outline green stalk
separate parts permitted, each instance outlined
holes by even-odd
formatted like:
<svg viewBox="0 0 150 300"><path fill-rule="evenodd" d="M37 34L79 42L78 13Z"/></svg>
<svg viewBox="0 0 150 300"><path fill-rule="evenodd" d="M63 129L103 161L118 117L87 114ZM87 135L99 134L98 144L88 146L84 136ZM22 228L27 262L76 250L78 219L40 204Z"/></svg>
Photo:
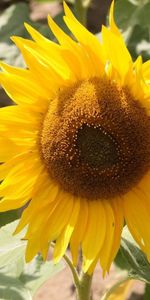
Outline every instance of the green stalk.
<svg viewBox="0 0 150 300"><path fill-rule="evenodd" d="M66 262L68 265L72 273L73 279L74 279L74 283L77 289L79 287L80 283L79 279L78 274L71 261L67 255L64 255L63 257Z"/></svg>
<svg viewBox="0 0 150 300"><path fill-rule="evenodd" d="M71 259L66 255L62 256L68 265L72 273L73 278L74 280L74 284L76 288L77 298L77 300L92 300L91 295L91 291L92 277L93 273L91 276L86 273L83 273L82 271L80 278L76 269L73 265ZM53 243L51 243L51 245L54 249L55 244Z"/></svg>
<svg viewBox="0 0 150 300"><path fill-rule="evenodd" d="M79 283L79 286L75 288L77 288L77 300L91 300L91 289L92 279L92 275L90 276L86 273L82 273L81 276Z"/></svg>
<svg viewBox="0 0 150 300"><path fill-rule="evenodd" d="M75 0L74 7L75 10L77 14L79 20L86 28L87 22L87 14L88 6L83 4L84 0Z"/></svg>
<svg viewBox="0 0 150 300"><path fill-rule="evenodd" d="M74 282L75 288L76 286L77 300L92 300L91 297L91 289L92 279L92 275L90 276L86 273L81 273L80 279L79 276L71 261L68 257L69 256L64 255L63 257L70 268L71 271L73 276Z"/></svg>

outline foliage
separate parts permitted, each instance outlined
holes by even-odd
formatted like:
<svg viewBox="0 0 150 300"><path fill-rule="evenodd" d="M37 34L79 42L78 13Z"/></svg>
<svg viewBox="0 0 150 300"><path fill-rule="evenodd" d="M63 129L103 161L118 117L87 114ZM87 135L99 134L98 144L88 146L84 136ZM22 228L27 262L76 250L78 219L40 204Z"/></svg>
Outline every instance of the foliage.
<svg viewBox="0 0 150 300"><path fill-rule="evenodd" d="M0 17L0 35L1 39L0 50L0 59L7 62L7 63L18 66L24 66L24 63L21 55L19 51L16 47L12 42L10 38L13 35L20 36L26 38L30 38L24 26L24 22L26 22L32 25L47 37L51 39L53 36L50 31L47 25L45 25L35 22L34 23L30 20L29 13L29 7L27 3L20 2L12 5L6 9Z"/></svg>
<svg viewBox="0 0 150 300"><path fill-rule="evenodd" d="M19 36L30 39L30 37L26 30L24 26L24 22L26 22L31 25L46 37L50 39L54 39L54 36L49 27L46 23L46 25L41 23L31 21L30 16L30 12L28 3L20 2L15 4L14 4L7 8L0 16L0 35L1 39L0 46L0 60L2 60L8 63L9 64L16 66L23 67L25 66L22 56L20 52L11 40L11 36L15 36L13 35ZM67 32L68 33L69 31L64 23L62 18L63 14L59 13L54 19L59 26L63 28L63 30Z"/></svg>
<svg viewBox="0 0 150 300"><path fill-rule="evenodd" d="M128 269L128 276L131 278L138 279L143 281L147 283L150 283L150 264L147 259L145 255L134 240L129 231L127 227L126 225L123 231L120 250L124 258L127 263Z"/></svg>
<svg viewBox="0 0 150 300"><path fill-rule="evenodd" d="M19 211L17 210L13 210L11 211L0 213L0 227L5 225L6 224L7 224L19 218Z"/></svg>
<svg viewBox="0 0 150 300"><path fill-rule="evenodd" d="M150 8L150 4L149 0L117 0L115 6L115 18L119 27L122 31L128 47L134 60L138 55L142 55L144 61L150 58L150 35L149 37L150 28L149 16Z"/></svg>
<svg viewBox="0 0 150 300"><path fill-rule="evenodd" d="M30 264L26 264L24 260L26 241L22 240L23 236L23 232L13 237L13 233L17 225L18 221L15 221L1 228L0 241L0 299L23 300L31 300L33 295L34 295L39 287L47 280L53 276L64 268L64 264L61 262L55 265L49 261L44 262L39 254Z"/></svg>
<svg viewBox="0 0 150 300"><path fill-rule="evenodd" d="M145 282L146 286L145 291L144 300L149 300L150 298L150 264L147 259L145 255L140 249L136 242L135 242L128 229L125 225L122 235L121 244L120 249L116 258L115 261L116 266L120 268L122 270L126 270L127 274L125 278L132 279L140 280L144 282Z"/></svg>
<svg viewBox="0 0 150 300"><path fill-rule="evenodd" d="M145 288L144 299L142 300L149 300L150 298L150 284L146 284Z"/></svg>

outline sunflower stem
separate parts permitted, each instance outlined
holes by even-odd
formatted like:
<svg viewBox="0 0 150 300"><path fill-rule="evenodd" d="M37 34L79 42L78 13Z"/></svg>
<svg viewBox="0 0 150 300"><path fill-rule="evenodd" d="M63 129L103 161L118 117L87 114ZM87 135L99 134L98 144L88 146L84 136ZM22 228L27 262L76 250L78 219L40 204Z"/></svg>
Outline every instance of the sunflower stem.
<svg viewBox="0 0 150 300"><path fill-rule="evenodd" d="M91 289L92 280L93 274L91 276L86 273L81 272L80 278L76 269L73 265L72 262L68 256L64 254L63 257L66 262L68 265L72 273L74 281L74 284L76 288L77 296L77 300L92 300ZM51 243L51 245L54 249L55 244L53 243Z"/></svg>
<svg viewBox="0 0 150 300"><path fill-rule="evenodd" d="M64 255L63 257L66 262L70 268L71 271L73 276L74 282L74 283L77 289L79 287L80 283L79 279L78 274L71 261L67 255Z"/></svg>
<svg viewBox="0 0 150 300"><path fill-rule="evenodd" d="M81 284L80 283L79 279L78 274L69 257L65 254L63 256L64 261L65 260L69 267L72 273L74 281L75 286L77 287ZM55 243L53 241L51 244L52 249L53 248L55 247Z"/></svg>
<svg viewBox="0 0 150 300"><path fill-rule="evenodd" d="M82 0L75 0L74 8L77 14L79 20L86 28L87 24L87 14L88 6L86 5L84 5L84 1Z"/></svg>
<svg viewBox="0 0 150 300"><path fill-rule="evenodd" d="M90 276L86 273L82 273L79 281L79 286L75 288L77 288L77 300L90 300L92 299L91 292L92 276L92 275Z"/></svg>

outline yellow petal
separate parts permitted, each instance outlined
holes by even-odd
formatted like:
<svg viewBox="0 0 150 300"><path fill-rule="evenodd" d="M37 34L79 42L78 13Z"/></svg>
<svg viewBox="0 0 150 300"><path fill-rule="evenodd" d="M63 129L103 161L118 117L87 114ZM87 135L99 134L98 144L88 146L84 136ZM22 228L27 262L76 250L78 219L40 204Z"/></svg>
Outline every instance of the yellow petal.
<svg viewBox="0 0 150 300"><path fill-rule="evenodd" d="M104 50L106 53L108 61L110 61L110 62L118 75L118 79L119 79L121 83L123 83L126 75L130 66L132 60L128 50L127 50L126 46L122 37L117 35L104 26L102 28L102 37Z"/></svg>
<svg viewBox="0 0 150 300"><path fill-rule="evenodd" d="M1 125L2 123L8 125L10 124L10 122L18 125L19 124L28 128L30 128L29 126L37 128L39 125L41 121L41 114L38 113L34 111L27 106L15 105L10 106L4 107L0 109L0 115Z"/></svg>
<svg viewBox="0 0 150 300"><path fill-rule="evenodd" d="M75 266L77 264L77 260L79 251L79 247L84 237L84 234L86 234L86 229L88 218L88 201L84 199L82 199L80 203L80 210L77 223L76 224L76 225L71 238L70 245L72 256L73 262Z"/></svg>
<svg viewBox="0 0 150 300"><path fill-rule="evenodd" d="M20 221L15 232L17 233L20 232L31 220L31 224L29 230L29 234L30 232L32 237L32 232L33 230L35 234L36 227L37 226L33 223L38 221L40 225L40 229L42 224L44 227L44 221L52 212L52 208L53 208L55 204L50 205L56 199L56 195L58 194L59 187L55 184L49 180L49 177L46 170L42 170L42 171L37 179L36 184L33 188L32 193L32 198L29 205L28 206L24 211L23 213Z"/></svg>
<svg viewBox="0 0 150 300"><path fill-rule="evenodd" d="M33 142L32 142L29 140L15 141L4 137L0 137L0 145L4 145L1 147L0 148L0 163L4 162L12 158L12 157L24 152L28 150L33 146ZM0 170L0 178L2 179L3 175L2 176ZM8 151L8 149L11 149L11 151ZM2 170L2 175L3 173L3 171ZM1 170L1 166L0 169Z"/></svg>
<svg viewBox="0 0 150 300"><path fill-rule="evenodd" d="M110 254L110 258L108 264L108 271L110 267L110 266L116 255L119 249L120 245L121 238L121 234L123 229L124 223L124 219L122 203L122 199L114 199L111 201L111 205L113 210L115 220L114 235L113 239L111 252Z"/></svg>
<svg viewBox="0 0 150 300"><path fill-rule="evenodd" d="M30 200L32 190L35 182L38 176L43 168L43 166L37 155L34 154L36 153L30 153L27 157L13 168L10 171L7 176L3 181L0 186L0 196L4 196L13 198L26 197L27 194ZM26 175L28 171L28 177L27 179Z"/></svg>
<svg viewBox="0 0 150 300"><path fill-rule="evenodd" d="M110 262L110 259L112 263L112 261L111 258L110 258L112 247L114 236L115 229L116 223L115 217L112 209L110 204L105 201L104 201L103 205L104 205L106 217L107 222L106 223L106 232L104 242L101 250L100 251L100 263L103 270L103 275L105 276L106 271L108 271L108 267Z"/></svg>
<svg viewBox="0 0 150 300"><path fill-rule="evenodd" d="M57 187L56 189L49 194L48 199L51 201L46 201L45 205L41 207L41 209L36 208L38 209L36 210L32 209L32 200L31 203L29 210L28 208L28 213L30 216L31 221L28 227L28 230L26 234L26 238L30 238L34 235L39 231L39 237L41 232L43 233L42 243L44 244L51 240L50 236L54 236L53 241L56 237L54 231L55 233L58 228L56 227L57 217L58 215L60 218L60 213L64 210L66 202L64 201L61 202L59 198L58 197L59 192Z"/></svg>
<svg viewBox="0 0 150 300"><path fill-rule="evenodd" d="M55 248L54 251L54 262L57 263L64 254L70 241L71 236L74 230L77 220L80 208L80 200L74 198L73 201L73 207L72 212L70 212L70 217L65 226L65 227L62 232L59 236L56 242ZM68 218L69 216L69 215L67 216Z"/></svg>
<svg viewBox="0 0 150 300"><path fill-rule="evenodd" d="M150 60L147 61L142 65L143 75L145 79L146 80L150 80Z"/></svg>
<svg viewBox="0 0 150 300"><path fill-rule="evenodd" d="M3 179L9 174L10 170L18 164L19 164L25 159L28 157L30 157L30 154L34 151L33 149L31 150L31 149L24 152L22 152L22 153L10 158L8 161L0 165L0 182Z"/></svg>
<svg viewBox="0 0 150 300"><path fill-rule="evenodd" d="M64 18L65 23L85 50L85 56L86 54L89 58L88 65L89 69L91 69L91 74L93 74L93 76L102 76L103 72L104 72L105 56L102 48L97 38L91 33L81 24L78 21L74 16L65 2L64 4L64 8L66 16Z"/></svg>
<svg viewBox="0 0 150 300"><path fill-rule="evenodd" d="M103 245L104 240L106 232L106 218L104 209L102 201L92 200L94 201L89 201L89 209L88 222L87 227L86 234L82 243L83 256L84 262L83 271L86 273L91 264L92 264Z"/></svg>
<svg viewBox="0 0 150 300"><path fill-rule="evenodd" d="M1 201L0 199L0 212L5 212L7 211L16 209L24 206L29 200L28 198L17 198L13 199L5 197L4 198L3 197Z"/></svg>
<svg viewBox="0 0 150 300"><path fill-rule="evenodd" d="M149 208L150 203L150 199L149 194L150 196L150 172L148 172L139 183L135 189L137 193L140 193L138 194L142 196L139 196L143 198L144 197L145 204L149 206L147 206L148 211L150 211Z"/></svg>
<svg viewBox="0 0 150 300"><path fill-rule="evenodd" d="M27 81L29 82L30 80L30 85L34 85L34 86L36 85L38 90L47 96L48 95L41 84L39 85L37 85L38 75L35 81L35 77L34 79L33 75L29 70L20 68L18 67L11 66L3 62L0 62L0 66L2 69L6 74L7 75L12 75L21 77L22 79ZM40 84L40 81L39 82Z"/></svg>
<svg viewBox="0 0 150 300"><path fill-rule="evenodd" d="M13 37L12 39L24 55L24 50L25 48L34 56L39 60L45 64L50 67L54 74L55 76L55 73L62 77L63 81L69 79L72 74L73 78L74 76L62 57L61 53L62 53L61 47L58 45L52 42L48 45L44 43L43 43L39 45L35 43L32 41L17 37ZM53 79L53 78L54 77L50 78Z"/></svg>
<svg viewBox="0 0 150 300"><path fill-rule="evenodd" d="M65 47L66 49L70 49L74 51L74 47L78 47L76 46L76 42L72 40L72 38L64 32L63 31L54 21L49 15L48 18L48 23L51 30L54 34L61 45Z"/></svg>
<svg viewBox="0 0 150 300"><path fill-rule="evenodd" d="M90 77L91 73L91 71L89 67L89 60L87 55L86 54L86 53L79 43L77 43L73 40L68 35L64 33L61 29L53 20L49 15L48 17L48 22L51 29L54 34L61 45L63 46L62 55L65 61L67 62L74 73L75 75L76 73L76 78L85 78Z"/></svg>
<svg viewBox="0 0 150 300"><path fill-rule="evenodd" d="M42 239L41 242L42 245L45 245L51 240L48 238L47 229L49 232L50 230L51 229L47 226L49 225L47 222L49 216L49 218L52 217L53 219L53 214L56 210L56 215L57 213L57 209L59 210L60 207L62 207L59 201L60 200L56 198L56 194L55 196L55 199L46 206L41 208L41 211L39 210L38 209L36 213L28 209L28 217L27 215L28 223L28 228L25 237L27 239L32 239L32 237L37 236L38 236L39 239ZM51 231L52 236L55 233ZM21 227L23 224L22 222Z"/></svg>
<svg viewBox="0 0 150 300"><path fill-rule="evenodd" d="M31 239L29 239L27 245L25 255L25 259L27 263L31 261L35 256L36 255L38 254L40 247L40 242L38 238L37 237L36 235L35 237L34 237Z"/></svg>
<svg viewBox="0 0 150 300"><path fill-rule="evenodd" d="M12 39L20 50L26 63L28 67L31 71L34 77L35 76L39 81L41 80L45 87L45 83L46 84L48 89L48 85L53 91L53 85L56 86L56 81L58 85L59 84L62 82L62 78L58 75L50 65L50 64L47 65L45 64L44 55L42 57L39 53L38 55L38 47L31 41L18 37L13 37ZM51 78L51 84L49 84L49 82L48 78ZM36 51L34 51L34 49L35 47Z"/></svg>
<svg viewBox="0 0 150 300"><path fill-rule="evenodd" d="M49 94L41 88L42 87L35 82L34 83L33 77L31 80L30 76L30 74L28 79L23 76L14 75L10 73L0 73L0 82L3 87L8 95L15 103L20 104L35 104L37 108L34 108L39 110L38 104L39 105L40 103L40 109L47 107L47 105L49 98Z"/></svg>
<svg viewBox="0 0 150 300"><path fill-rule="evenodd" d="M121 34L115 22L114 17L114 0L113 0L110 7L109 18L109 23L111 31L115 34L120 36Z"/></svg>
<svg viewBox="0 0 150 300"><path fill-rule="evenodd" d="M39 43L44 42L48 44L52 43L51 42L50 40L46 38L35 29L30 25L29 24L25 22L24 25L27 30L33 39L34 40L38 43L39 41Z"/></svg>
<svg viewBox="0 0 150 300"><path fill-rule="evenodd" d="M125 195L123 204L124 206L124 213L126 222L129 229L133 237L142 249L147 255L149 260L150 258L150 233L149 229L150 219L150 214L148 210L147 211L147 206L145 202L145 197L143 197L141 193L139 198L139 194L133 191Z"/></svg>
<svg viewBox="0 0 150 300"><path fill-rule="evenodd" d="M28 51L26 49L22 48L21 50L24 57L27 65L30 70L26 70L19 68L10 66L2 62L0 64L0 68L1 66L2 70L8 73L10 73L14 75L21 76L24 78L30 79L40 86L44 91L45 94L45 89L46 89L48 97L52 94L53 86L55 84L51 85L49 83L48 76L52 77L52 71L43 64L37 59Z"/></svg>

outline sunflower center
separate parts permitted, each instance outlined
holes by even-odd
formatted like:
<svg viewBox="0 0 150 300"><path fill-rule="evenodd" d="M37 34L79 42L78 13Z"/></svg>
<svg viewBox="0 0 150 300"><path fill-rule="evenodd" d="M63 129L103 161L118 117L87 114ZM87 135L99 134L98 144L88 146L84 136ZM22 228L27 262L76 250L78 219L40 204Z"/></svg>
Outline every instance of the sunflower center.
<svg viewBox="0 0 150 300"><path fill-rule="evenodd" d="M82 128L79 129L77 136L77 143L80 154L81 160L86 164L92 168L98 168L103 170L108 167L110 167L117 162L118 158L118 154L116 150L116 146L115 142L112 137L99 126L90 126L86 124L84 124Z"/></svg>
<svg viewBox="0 0 150 300"><path fill-rule="evenodd" d="M133 98L128 90L117 85L105 79L92 78L92 79L82 81L60 91L57 97L51 101L49 108L44 120L40 137L40 143L41 157L46 166L51 178L59 184L61 188L70 193L79 197L85 197L89 199L109 199L114 197L123 195L136 186L150 168L150 120L145 110L136 99Z"/></svg>

